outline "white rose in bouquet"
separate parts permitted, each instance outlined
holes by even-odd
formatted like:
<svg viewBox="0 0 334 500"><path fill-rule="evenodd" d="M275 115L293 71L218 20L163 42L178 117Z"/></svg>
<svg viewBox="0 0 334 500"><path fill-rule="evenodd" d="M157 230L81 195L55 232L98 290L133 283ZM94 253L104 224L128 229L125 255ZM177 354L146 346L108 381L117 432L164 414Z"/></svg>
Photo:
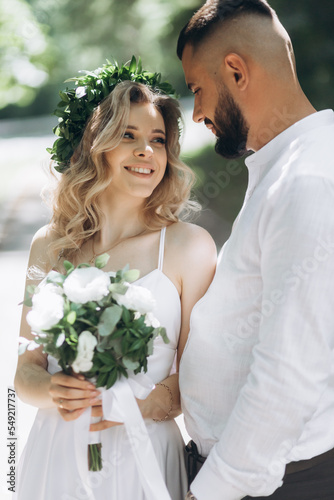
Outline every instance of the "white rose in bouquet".
<svg viewBox="0 0 334 500"><path fill-rule="evenodd" d="M145 325L148 327L158 328L160 327L160 323L158 319L155 317L153 313L149 312L148 312L145 317Z"/></svg>
<svg viewBox="0 0 334 500"><path fill-rule="evenodd" d="M84 331L80 333L78 340L77 355L75 360L72 365L73 370L77 373L82 372L87 372L92 368L93 364L92 360L94 355L94 349L97 344L97 339L90 331Z"/></svg>
<svg viewBox="0 0 334 500"><path fill-rule="evenodd" d="M156 303L151 292L147 289L143 287L126 283L126 285L129 287L124 295L113 293L113 296L119 305L123 306L132 311L137 311L142 314L145 314L149 312L152 312L155 307Z"/></svg>
<svg viewBox="0 0 334 500"><path fill-rule="evenodd" d="M38 287L38 293L34 294L32 300L32 309L28 313L26 318L34 333L40 333L44 330L50 329L62 319L64 315L64 301L61 288L52 284L47 284Z"/></svg>
<svg viewBox="0 0 334 500"><path fill-rule="evenodd" d="M73 302L83 304L92 301L98 301L100 300L109 293L110 278L107 273L95 267L82 267L74 270L65 280L63 286L65 292L68 298Z"/></svg>

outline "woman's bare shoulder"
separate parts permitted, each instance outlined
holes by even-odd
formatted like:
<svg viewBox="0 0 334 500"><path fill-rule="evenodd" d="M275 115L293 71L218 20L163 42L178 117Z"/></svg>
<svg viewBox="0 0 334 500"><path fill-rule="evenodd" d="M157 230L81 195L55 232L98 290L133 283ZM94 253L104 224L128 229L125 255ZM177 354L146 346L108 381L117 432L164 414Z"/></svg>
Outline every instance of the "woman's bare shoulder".
<svg viewBox="0 0 334 500"><path fill-rule="evenodd" d="M216 246L214 241L212 237L208 231L202 227L198 225L191 223L181 222L177 222L168 227L167 230L168 237L171 244L177 246L182 246L184 249L190 246L194 245L209 249L216 251Z"/></svg>
<svg viewBox="0 0 334 500"><path fill-rule="evenodd" d="M56 237L56 233L52 227L49 224L44 226L37 230L37 231L34 235L32 241L32 245L47 245L51 243Z"/></svg>
<svg viewBox="0 0 334 500"><path fill-rule="evenodd" d="M213 264L217 258L217 250L215 242L207 230L202 227L191 223L179 222L173 224L167 228L167 234L166 239L168 248L174 255L178 255L182 260L184 266L185 260L190 265L200 261L200 259L205 259Z"/></svg>
<svg viewBox="0 0 334 500"><path fill-rule="evenodd" d="M49 267L49 246L57 237L57 235L50 225L45 225L38 230L33 237L31 245L30 252L29 265L41 265Z"/></svg>

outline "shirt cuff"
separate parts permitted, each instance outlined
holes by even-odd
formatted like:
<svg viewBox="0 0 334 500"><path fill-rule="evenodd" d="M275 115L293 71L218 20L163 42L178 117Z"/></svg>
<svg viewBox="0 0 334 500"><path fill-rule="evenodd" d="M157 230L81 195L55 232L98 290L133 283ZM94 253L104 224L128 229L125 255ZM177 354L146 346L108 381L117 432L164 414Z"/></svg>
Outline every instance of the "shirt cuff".
<svg viewBox="0 0 334 500"><path fill-rule="evenodd" d="M191 493L193 493L197 500L240 500L245 497L247 493L235 487L224 479L223 474L223 464L214 447L211 451L209 456L196 477L190 486Z"/></svg>

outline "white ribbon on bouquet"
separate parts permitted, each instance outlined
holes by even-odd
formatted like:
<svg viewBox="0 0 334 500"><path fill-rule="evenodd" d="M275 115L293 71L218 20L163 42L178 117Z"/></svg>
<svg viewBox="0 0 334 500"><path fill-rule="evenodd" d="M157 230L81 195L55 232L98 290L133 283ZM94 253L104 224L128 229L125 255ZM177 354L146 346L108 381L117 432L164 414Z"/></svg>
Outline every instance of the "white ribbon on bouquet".
<svg viewBox="0 0 334 500"><path fill-rule="evenodd" d="M171 500L171 499L161 473L147 429L135 398L141 399L145 399L155 386L147 375L140 373L135 375L129 372L129 378L122 377L109 389L100 388L102 396L103 419L123 423L127 433L132 451L137 467L141 484L146 496L147 500ZM84 428L89 430L91 409L89 407L79 419ZM82 479L87 478L87 461L82 459L82 454L78 454L78 458L80 462L80 471ZM100 432L89 433L89 444L101 442ZM85 463L85 471L83 469Z"/></svg>

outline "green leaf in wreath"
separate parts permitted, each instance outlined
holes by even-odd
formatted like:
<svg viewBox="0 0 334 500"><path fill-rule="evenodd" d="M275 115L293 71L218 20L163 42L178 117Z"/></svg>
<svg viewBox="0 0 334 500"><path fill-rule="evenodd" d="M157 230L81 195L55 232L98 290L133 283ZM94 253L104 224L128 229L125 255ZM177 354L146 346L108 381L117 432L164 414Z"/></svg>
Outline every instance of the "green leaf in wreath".
<svg viewBox="0 0 334 500"><path fill-rule="evenodd" d="M135 56L132 56L131 63L130 61L129 71L130 73L134 73L136 70L137 64Z"/></svg>
<svg viewBox="0 0 334 500"><path fill-rule="evenodd" d="M138 59L138 63L136 73L138 74L142 73L142 61L140 56Z"/></svg>
<svg viewBox="0 0 334 500"><path fill-rule="evenodd" d="M122 308L114 303L113 305L104 310L101 316L100 321L97 327L98 331L101 336L106 336L112 333L120 319L122 315Z"/></svg>

